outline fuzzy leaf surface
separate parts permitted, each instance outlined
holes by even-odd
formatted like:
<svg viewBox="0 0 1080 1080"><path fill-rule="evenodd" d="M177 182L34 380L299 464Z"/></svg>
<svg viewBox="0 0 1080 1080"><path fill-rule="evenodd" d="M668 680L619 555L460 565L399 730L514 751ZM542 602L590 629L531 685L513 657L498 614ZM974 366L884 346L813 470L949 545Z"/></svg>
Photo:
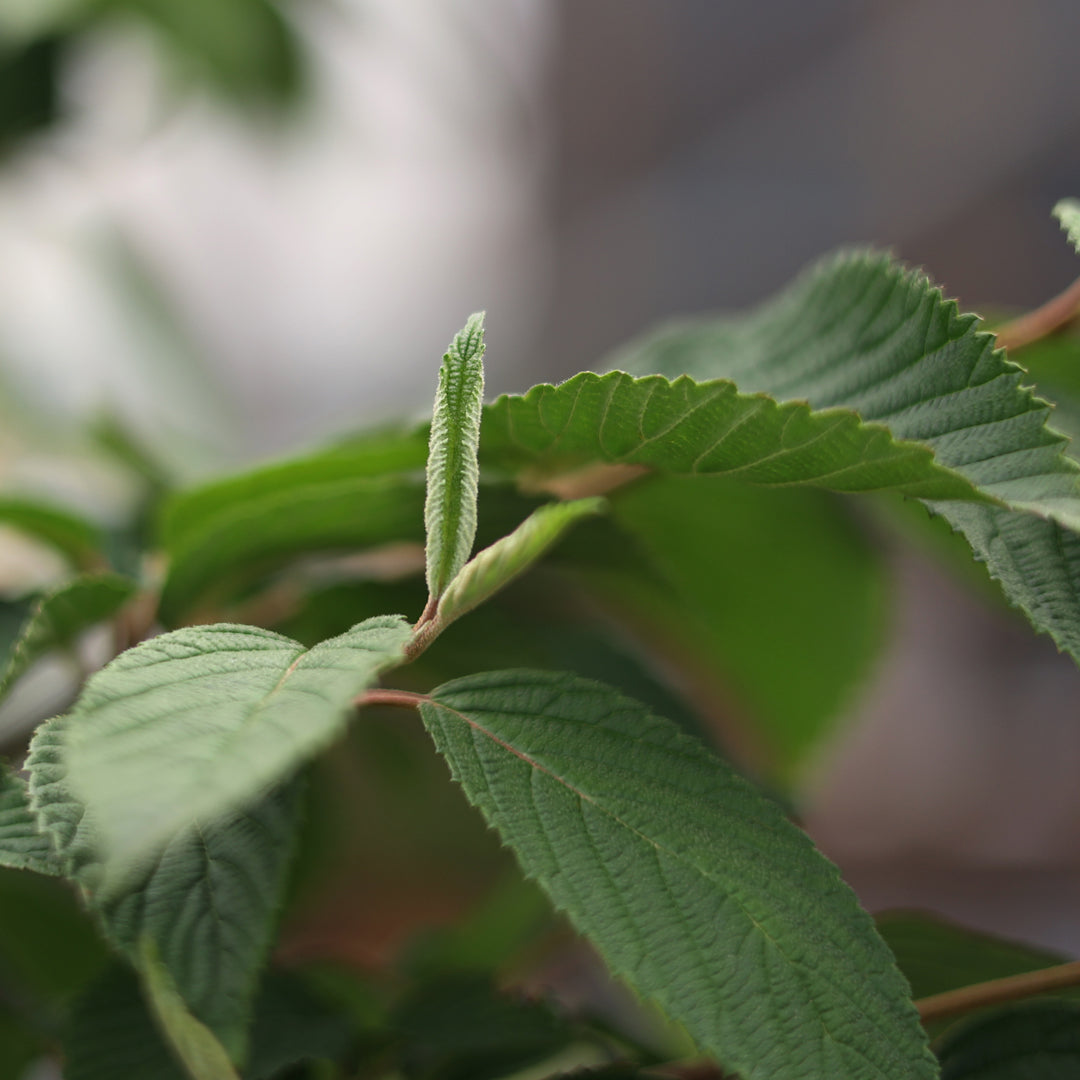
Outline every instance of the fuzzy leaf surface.
<svg viewBox="0 0 1080 1080"><path fill-rule="evenodd" d="M944 1039L939 1049L942 1080L1071 1080L1080 1074L1080 1006L1065 1002L1048 1001L1020 1005L975 1019L957 1027Z"/></svg>
<svg viewBox="0 0 1080 1080"><path fill-rule="evenodd" d="M0 762L0 866L16 869L26 869L49 875L61 874L48 836L40 830L30 806L27 784Z"/></svg>
<svg viewBox="0 0 1080 1080"><path fill-rule="evenodd" d="M774 805L700 744L604 685L561 674L512 670L470 677L444 685L420 706L424 722L467 795L516 854L527 876L534 877L600 950L613 970L683 1025L702 1048L747 1080L910 1080L937 1075L918 1021L891 955L837 872Z"/></svg>
<svg viewBox="0 0 1080 1080"><path fill-rule="evenodd" d="M483 357L485 349L482 312L472 315L450 345L441 365L429 440L425 512L427 580L430 596L437 600L469 558L476 535L479 470L477 459L484 385Z"/></svg>
<svg viewBox="0 0 1080 1080"><path fill-rule="evenodd" d="M1022 385L1025 373L994 348L994 336L981 331L976 316L961 315L921 273L905 271L880 254L854 254L825 259L770 302L748 315L675 324L627 348L613 360L633 371L734 380L745 393L764 393L787 406L806 401L815 410L850 409L868 426L931 452L935 464L995 501L913 491L966 537L976 556L1001 583L1008 598L1061 647L1080 659L1080 537L1078 464L1063 454L1066 438L1046 425L1051 407Z"/></svg>
<svg viewBox="0 0 1080 1080"><path fill-rule="evenodd" d="M68 736L80 718L70 716L51 721L36 732L28 760L33 806L43 829L48 833L65 874L77 882L110 941L138 968L142 962L142 943L149 939L190 1011L220 1039L234 1059L243 1057L258 975L269 950L298 822L298 795L296 782L228 815L206 822L193 821L125 879L123 890L103 893L99 887L105 875L100 835L91 816L69 786L65 761Z"/></svg>
<svg viewBox="0 0 1080 1080"><path fill-rule="evenodd" d="M149 640L126 652L91 678L74 708L65 759L71 791L85 805L100 834L111 879L137 860L151 855L196 818L208 820L270 790L343 732L355 697L374 683L381 671L399 662L412 631L401 616L382 616L365 621L348 632L308 650L290 638L257 628L224 624L183 629Z"/></svg>
<svg viewBox="0 0 1080 1080"><path fill-rule="evenodd" d="M35 604L0 677L0 701L17 679L35 662L54 650L70 647L84 631L115 614L136 591L135 583L116 574L104 573L78 577L45 594Z"/></svg>
<svg viewBox="0 0 1080 1080"><path fill-rule="evenodd" d="M587 498L571 501L548 504L537 509L511 533L481 551L460 570L443 594L438 607L438 615L447 624L477 607L534 564L575 523L582 518L600 513L606 504L602 498Z"/></svg>

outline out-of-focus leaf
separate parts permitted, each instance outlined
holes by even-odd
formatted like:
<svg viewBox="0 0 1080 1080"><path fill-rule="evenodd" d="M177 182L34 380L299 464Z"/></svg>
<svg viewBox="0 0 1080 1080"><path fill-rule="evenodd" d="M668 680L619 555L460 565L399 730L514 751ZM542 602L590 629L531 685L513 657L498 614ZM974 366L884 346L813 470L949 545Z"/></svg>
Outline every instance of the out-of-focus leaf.
<svg viewBox="0 0 1080 1080"><path fill-rule="evenodd" d="M0 161L27 137L43 131L55 123L60 114L59 71L66 40L63 35L50 33L10 46L0 36Z"/></svg>
<svg viewBox="0 0 1080 1080"><path fill-rule="evenodd" d="M103 537L95 525L64 509L14 496L0 496L0 523L16 529L52 547L67 558L75 567L85 570L101 568L102 560Z"/></svg>
<svg viewBox="0 0 1080 1080"><path fill-rule="evenodd" d="M0 671L0 701L5 696L15 681L37 661L54 650L72 647L83 632L115 614L136 591L135 582L115 574L103 573L78 577L55 588L38 599L5 666Z"/></svg>
<svg viewBox="0 0 1080 1080"><path fill-rule="evenodd" d="M488 977L460 975L423 983L401 1003L390 1020L401 1036L401 1069L408 1080L497 1080L556 1053L571 1042L572 1030L541 1002L532 1002L498 993Z"/></svg>
<svg viewBox="0 0 1080 1080"><path fill-rule="evenodd" d="M1036 1003L1025 1003L979 1017L956 1027L946 1036L937 1051L941 1062L941 1080L1073 1080L1080 1075L1080 1005L1064 1002L1047 1001Z"/></svg>
<svg viewBox="0 0 1080 1080"><path fill-rule="evenodd" d="M769 491L725 479L657 477L616 493L611 500L613 518L641 543L660 571L667 587L657 587L639 576L611 575L602 569L592 577L648 639L734 717L732 738L747 740L744 752L767 775L790 781L830 736L867 674L885 639L887 583L883 562L847 503L830 494L804 490Z"/></svg>

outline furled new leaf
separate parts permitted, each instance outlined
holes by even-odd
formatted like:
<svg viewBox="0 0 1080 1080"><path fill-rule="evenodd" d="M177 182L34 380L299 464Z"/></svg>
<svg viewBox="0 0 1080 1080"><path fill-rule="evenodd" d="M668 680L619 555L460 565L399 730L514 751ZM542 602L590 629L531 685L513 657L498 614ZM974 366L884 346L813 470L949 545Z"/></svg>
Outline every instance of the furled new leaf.
<svg viewBox="0 0 1080 1080"><path fill-rule="evenodd" d="M439 620L445 626L478 606L531 566L579 519L602 512L605 504L603 499L594 497L545 505L535 511L511 533L480 552L462 568L449 584L438 605Z"/></svg>
<svg viewBox="0 0 1080 1080"><path fill-rule="evenodd" d="M477 527L478 449L484 381L483 359L484 351L483 312L471 316L443 357L430 432L425 510L427 581L431 599L438 600L447 586L470 557Z"/></svg>
<svg viewBox="0 0 1080 1080"><path fill-rule="evenodd" d="M42 596L35 604L0 677L0 701L17 679L35 662L54 650L71 647L84 631L115 614L136 591L135 583L116 574L103 573L81 576L63 584Z"/></svg>
<svg viewBox="0 0 1080 1080"><path fill-rule="evenodd" d="M941 1080L1072 1080L1080 1074L1080 1006L1067 1002L1047 1001L1020 1005L978 1018L956 1028L946 1036L938 1050L941 1066Z"/></svg>
<svg viewBox="0 0 1080 1080"><path fill-rule="evenodd" d="M48 722L35 735L28 760L34 809L43 829L48 832L65 874L77 881L111 942L138 968L142 963L142 943L149 939L190 1011L219 1038L235 1061L243 1057L257 979L270 946L298 821L298 797L295 783L230 814L208 822L188 820L186 829L170 839L153 859L142 862L125 879L123 889L105 893L98 887L105 873L100 838L93 818L68 786L65 752L68 734L82 719L73 715Z"/></svg>
<svg viewBox="0 0 1080 1080"><path fill-rule="evenodd" d="M1080 200L1073 198L1067 198L1058 202L1054 208L1053 213L1058 219L1069 240L1080 254Z"/></svg>
<svg viewBox="0 0 1080 1080"><path fill-rule="evenodd" d="M932 454L933 467L961 479L988 499L974 499L960 491L930 493L888 482L890 488L918 495L965 535L976 555L1002 584L1007 596L1063 648L1080 658L1080 539L1073 530L1080 528L1080 467L1063 453L1065 438L1046 426L1050 407L1022 385L1025 373L994 348L994 337L979 330L976 316L965 316L919 273L905 271L883 256L857 253L826 260L796 281L787 291L749 315L677 324L627 348L614 361L632 371L735 380L743 393L766 394L784 410L807 401L818 417L836 409L859 416L864 427Z"/></svg>
<svg viewBox="0 0 1080 1080"><path fill-rule="evenodd" d="M368 619L345 634L310 649L280 635L256 628L224 624L187 628L154 638L124 653L90 679L74 710L66 752L67 781L74 796L86 807L100 833L110 881L181 832L193 818L210 819L270 790L343 732L355 697L375 682L380 672L399 663L412 631L400 615Z"/></svg>
<svg viewBox="0 0 1080 1080"><path fill-rule="evenodd" d="M510 671L470 677L446 684L420 706L424 722L468 795L545 890L604 954L610 966L685 1027L701 1047L747 1080L849 1080L934 1077L935 1069L902 978L869 919L833 868L779 809L697 742L601 684L553 673Z"/></svg>
<svg viewBox="0 0 1080 1080"><path fill-rule="evenodd" d="M16 869L28 869L42 874L55 875L60 873L49 839L39 828L30 806L26 783L0 762L0 866Z"/></svg>

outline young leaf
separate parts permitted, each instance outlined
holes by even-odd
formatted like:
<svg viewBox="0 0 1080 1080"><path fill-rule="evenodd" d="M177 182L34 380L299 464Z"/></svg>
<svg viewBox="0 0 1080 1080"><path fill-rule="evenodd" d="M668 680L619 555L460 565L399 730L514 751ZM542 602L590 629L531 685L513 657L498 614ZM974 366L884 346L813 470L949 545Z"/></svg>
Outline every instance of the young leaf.
<svg viewBox="0 0 1080 1080"><path fill-rule="evenodd" d="M49 839L39 828L29 803L29 796L25 782L0 762L0 866L16 869L26 869L49 875L59 875L61 871L55 860Z"/></svg>
<svg viewBox="0 0 1080 1080"><path fill-rule="evenodd" d="M510 671L469 677L444 685L419 706L425 723L468 796L557 904L598 947L612 969L682 1024L705 1051L748 1080L916 1080L936 1073L903 980L868 917L837 873L777 808L706 749L639 705L600 684L553 673Z"/></svg>
<svg viewBox="0 0 1080 1080"><path fill-rule="evenodd" d="M476 504L479 475L477 459L484 382L483 361L484 350L483 312L472 315L452 343L443 358L430 433L425 510L427 581L431 599L436 602L468 559L475 539L477 520Z"/></svg>
<svg viewBox="0 0 1080 1080"><path fill-rule="evenodd" d="M572 501L548 504L537 509L511 533L480 552L457 573L444 592L437 608L440 623L445 626L484 602L537 561L580 518L601 513L606 503L602 498L586 498Z"/></svg>
<svg viewBox="0 0 1080 1080"><path fill-rule="evenodd" d="M191 1015L167 970L161 962L153 939L145 938L140 941L140 970L149 1001L159 1025L177 1055L195 1080L239 1080L227 1053L210 1030Z"/></svg>
<svg viewBox="0 0 1080 1080"><path fill-rule="evenodd" d="M227 816L208 822L194 822L166 843L154 859L141 863L125 880L123 889L104 893L99 887L106 870L94 821L68 785L64 751L68 733L79 717L63 717L45 724L35 735L28 760L34 809L43 829L48 833L65 874L77 882L110 941L138 968L142 941L152 939L164 966L193 1015L215 1033L235 1060L243 1058L258 974L269 949L298 822L298 791L295 783Z"/></svg>
<svg viewBox="0 0 1080 1080"><path fill-rule="evenodd" d="M1080 200L1069 198L1058 201L1053 210L1053 215L1057 217L1062 228L1075 249L1080 253Z"/></svg>
<svg viewBox="0 0 1080 1080"><path fill-rule="evenodd" d="M937 1052L941 1061L941 1080L1072 1080L1080 1074L1080 1007L1072 1003L1048 1001L1021 1005L981 1017L959 1026L945 1038Z"/></svg>
<svg viewBox="0 0 1080 1080"><path fill-rule="evenodd" d="M65 583L42 596L34 606L4 670L0 674L0 701L18 678L36 661L54 650L70 647L85 630L115 614L136 591L135 583L116 574L104 573L82 576Z"/></svg>
<svg viewBox="0 0 1080 1080"><path fill-rule="evenodd" d="M345 634L308 650L286 637L256 628L224 624L182 629L150 640L124 653L90 679L72 714L66 751L67 781L75 798L84 804L100 833L110 881L117 881L132 864L156 851L194 818L208 820L250 800L292 774L300 765L330 744L344 729L355 697L401 659L412 630L400 615L369 619Z"/></svg>
<svg viewBox="0 0 1080 1080"><path fill-rule="evenodd" d="M27 499L10 496L0 498L0 524L8 525L52 547L66 557L73 566L85 570L97 569L104 562L101 554L103 539L97 527L68 511Z"/></svg>

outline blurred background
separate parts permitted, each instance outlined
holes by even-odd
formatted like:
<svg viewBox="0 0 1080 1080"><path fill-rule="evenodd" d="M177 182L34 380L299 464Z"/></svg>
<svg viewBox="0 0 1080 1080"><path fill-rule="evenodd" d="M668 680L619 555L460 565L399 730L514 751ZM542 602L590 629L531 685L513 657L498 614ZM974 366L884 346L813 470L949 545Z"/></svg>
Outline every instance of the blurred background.
<svg viewBox="0 0 1080 1080"><path fill-rule="evenodd" d="M83 450L82 430L112 422L130 429L172 479L186 483L390 418L426 412L444 345L472 310L487 308L489 389L514 390L601 366L608 351L661 318L749 306L771 294L814 257L840 245L873 243L923 267L968 309L992 313L1036 306L1076 277L1079 264L1048 213L1059 197L1080 193L1080 6L1073 0L773 0L769 3L643 0L0 0L0 479L6 490L39 489L88 508L123 504L127 493ZM981 927L1080 955L1080 680L1073 664L913 543L881 537L890 572L887 647L846 707L844 726L802 785L805 823L872 908L919 905ZM15 590L54 572L10 538L3 584Z"/></svg>

